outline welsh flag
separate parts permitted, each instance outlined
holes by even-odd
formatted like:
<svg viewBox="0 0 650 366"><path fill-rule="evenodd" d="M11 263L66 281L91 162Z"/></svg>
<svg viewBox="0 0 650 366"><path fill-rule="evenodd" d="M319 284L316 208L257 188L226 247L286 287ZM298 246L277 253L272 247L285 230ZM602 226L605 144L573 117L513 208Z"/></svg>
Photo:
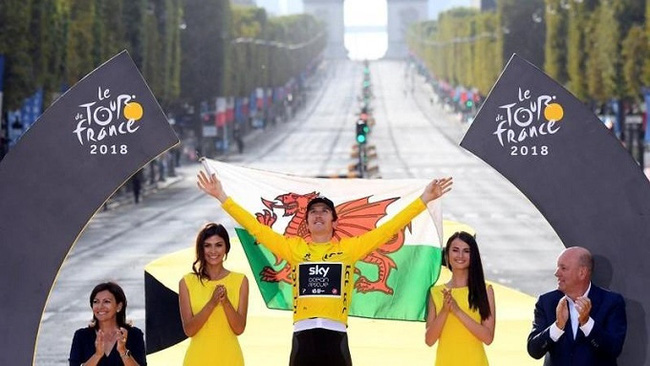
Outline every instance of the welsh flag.
<svg viewBox="0 0 650 366"><path fill-rule="evenodd" d="M398 180L322 179L285 175L272 172L240 167L212 160L204 159L204 166L209 174L216 173L228 195L262 222L285 236L306 236L310 235L301 224L305 218L307 204L314 196L323 195L335 202L338 220L334 237L340 238L359 235L376 227L394 215L418 197L429 182L425 180L403 179ZM428 290L439 278L441 263L442 219L440 199L428 204L427 210L419 215L388 242L356 263L355 284L352 304L349 315L359 317L419 321L424 320ZM235 228L267 307L274 309L292 310L292 290L289 264L269 251L242 228Z"/></svg>

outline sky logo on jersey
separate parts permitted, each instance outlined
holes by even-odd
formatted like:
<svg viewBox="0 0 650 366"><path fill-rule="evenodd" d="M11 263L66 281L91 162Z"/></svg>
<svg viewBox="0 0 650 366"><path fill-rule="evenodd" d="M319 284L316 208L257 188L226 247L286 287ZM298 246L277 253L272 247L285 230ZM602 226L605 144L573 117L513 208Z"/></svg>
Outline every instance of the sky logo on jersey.
<svg viewBox="0 0 650 366"><path fill-rule="evenodd" d="M298 286L299 292L299 296L339 296L341 292L342 263L321 262L317 263L311 262L307 262L298 264L299 269Z"/></svg>
<svg viewBox="0 0 650 366"><path fill-rule="evenodd" d="M330 269L331 268L327 267L316 265L316 266L309 268L309 273L311 276L318 275L323 276L321 277L326 277Z"/></svg>

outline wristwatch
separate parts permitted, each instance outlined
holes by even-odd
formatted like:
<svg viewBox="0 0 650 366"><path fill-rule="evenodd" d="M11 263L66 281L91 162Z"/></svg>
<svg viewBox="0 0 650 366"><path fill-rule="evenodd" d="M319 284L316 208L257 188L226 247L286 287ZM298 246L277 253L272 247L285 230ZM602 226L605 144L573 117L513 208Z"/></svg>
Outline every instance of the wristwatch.
<svg viewBox="0 0 650 366"><path fill-rule="evenodd" d="M127 358L131 357L131 353L130 350L126 349L124 353L120 355L122 359L123 358Z"/></svg>

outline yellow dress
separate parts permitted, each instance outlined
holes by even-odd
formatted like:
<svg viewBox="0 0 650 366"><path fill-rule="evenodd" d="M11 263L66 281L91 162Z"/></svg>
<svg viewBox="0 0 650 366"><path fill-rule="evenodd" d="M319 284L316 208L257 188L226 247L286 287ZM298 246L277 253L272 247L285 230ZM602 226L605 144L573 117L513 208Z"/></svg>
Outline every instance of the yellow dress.
<svg viewBox="0 0 650 366"><path fill-rule="evenodd" d="M435 366L485 366L489 365L482 341L475 337L460 321L454 314L450 312L446 320L439 338L438 343ZM452 296L455 300L460 308L474 320L480 323L480 315L478 310L470 310L468 302L468 287L452 288ZM438 314L442 308L443 300L443 295L442 291L446 285L439 285L432 288L430 292Z"/></svg>
<svg viewBox="0 0 650 366"><path fill-rule="evenodd" d="M237 337L232 330L229 325L221 303L214 310L202 328L191 338L190 343L185 355L183 366L214 366L218 365L229 366L237 366L244 365L243 355ZM194 273L189 273L184 276L184 280L188 289L192 311L195 315L202 309L212 296L216 285L221 284L227 288L227 295L234 308L238 309L240 289L244 277L242 273L230 272L227 276L219 280L213 281L203 280L202 283Z"/></svg>

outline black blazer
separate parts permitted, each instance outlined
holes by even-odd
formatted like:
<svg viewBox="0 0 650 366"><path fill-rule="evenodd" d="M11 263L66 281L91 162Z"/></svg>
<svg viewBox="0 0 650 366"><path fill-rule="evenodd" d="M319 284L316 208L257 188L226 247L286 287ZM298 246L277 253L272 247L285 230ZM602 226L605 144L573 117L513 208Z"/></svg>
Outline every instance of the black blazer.
<svg viewBox="0 0 650 366"><path fill-rule="evenodd" d="M75 332L71 348L69 362L69 366L77 366L81 365L89 359L95 352L95 345L96 333L94 328L88 327L79 329ZM143 333L138 327L126 327L128 334L126 347L131 353L131 355L140 366L146 366L146 353ZM124 365L115 345L108 356L103 356L99 363L100 366L111 366L115 365L119 366Z"/></svg>
<svg viewBox="0 0 650 366"><path fill-rule="evenodd" d="M527 348L530 355L537 360L545 356L544 366L617 366L616 358L621 354L627 328L624 298L619 294L605 290L592 284L588 297L590 298L592 306L590 316L594 321L594 327L587 338L579 328L575 340L574 338L569 319L563 335L555 343L550 337L549 327L556 321L556 308L559 300L565 295L557 289L540 296L535 307L533 327L528 339Z"/></svg>

